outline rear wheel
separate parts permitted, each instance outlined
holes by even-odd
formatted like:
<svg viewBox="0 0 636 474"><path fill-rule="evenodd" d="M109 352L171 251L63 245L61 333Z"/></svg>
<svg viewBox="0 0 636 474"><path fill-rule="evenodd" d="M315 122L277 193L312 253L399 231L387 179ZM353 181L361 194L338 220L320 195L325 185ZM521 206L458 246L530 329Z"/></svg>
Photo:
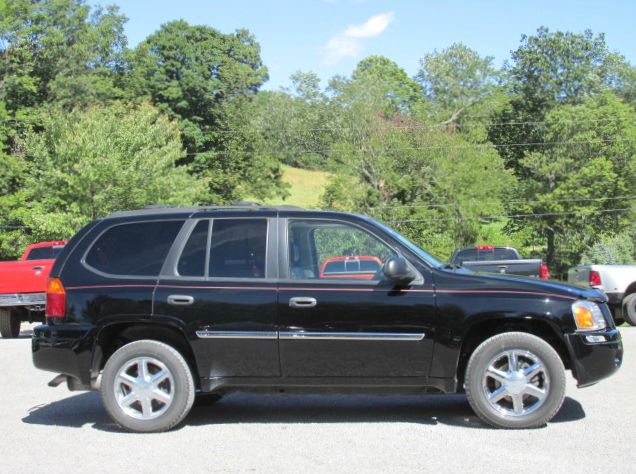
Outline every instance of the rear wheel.
<svg viewBox="0 0 636 474"><path fill-rule="evenodd" d="M16 338L19 336L21 323L20 319L16 313L10 309L2 308L0 311L0 333L3 338Z"/></svg>
<svg viewBox="0 0 636 474"><path fill-rule="evenodd" d="M189 366L180 353L169 345L153 340L141 340L127 344L114 353L107 362L102 375L101 394L106 409L112 419L127 430L141 432L157 432L169 430L182 421L189 412L194 401L195 393L194 383Z"/></svg>
<svg viewBox="0 0 636 474"><path fill-rule="evenodd" d="M553 348L541 338L527 333L517 332L510 332L497 335L484 341L472 354L467 367L465 383L468 400L477 415L484 421L492 426L504 428L532 428L545 425L559 410L565 395L565 369L559 356Z"/></svg>
<svg viewBox="0 0 636 474"><path fill-rule="evenodd" d="M623 316L626 322L632 326L636 326L636 293L632 293L623 299Z"/></svg>

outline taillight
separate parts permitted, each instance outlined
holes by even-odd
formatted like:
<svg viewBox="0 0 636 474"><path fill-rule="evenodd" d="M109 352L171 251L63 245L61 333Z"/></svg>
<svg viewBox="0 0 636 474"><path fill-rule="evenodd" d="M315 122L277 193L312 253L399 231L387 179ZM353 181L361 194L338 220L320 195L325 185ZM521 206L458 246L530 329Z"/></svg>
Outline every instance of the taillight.
<svg viewBox="0 0 636 474"><path fill-rule="evenodd" d="M539 278L541 279L548 280L550 277L550 275L548 267L545 263L541 263L540 265L539 272Z"/></svg>
<svg viewBox="0 0 636 474"><path fill-rule="evenodd" d="M60 279L56 278L49 278L47 283L46 304L46 308L45 313L47 318L62 318L65 316L66 308L66 296L64 287Z"/></svg>
<svg viewBox="0 0 636 474"><path fill-rule="evenodd" d="M601 280L600 273L597 271L591 270L589 273L589 282L590 286L600 286L602 285Z"/></svg>

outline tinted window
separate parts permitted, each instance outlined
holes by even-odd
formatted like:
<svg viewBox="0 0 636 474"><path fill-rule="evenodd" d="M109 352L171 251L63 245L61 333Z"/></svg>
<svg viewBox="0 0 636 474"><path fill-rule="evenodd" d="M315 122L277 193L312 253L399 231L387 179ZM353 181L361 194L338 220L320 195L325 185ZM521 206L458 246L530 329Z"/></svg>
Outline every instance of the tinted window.
<svg viewBox="0 0 636 474"><path fill-rule="evenodd" d="M118 225L109 229L97 239L86 256L86 263L97 270L110 274L119 275L158 276L166 256L172 244L184 221L158 221L154 222L135 223Z"/></svg>
<svg viewBox="0 0 636 474"><path fill-rule="evenodd" d="M177 270L179 275L186 276L203 277L205 274L206 251L207 247L209 221L205 220L198 223L192 232L183 250L179 260Z"/></svg>
<svg viewBox="0 0 636 474"><path fill-rule="evenodd" d="M60 253L64 247L60 245L54 246L35 248L32 249L27 256L27 260L53 259L55 259Z"/></svg>
<svg viewBox="0 0 636 474"><path fill-rule="evenodd" d="M265 278L266 241L267 235L267 221L263 219L217 219L213 221L210 253L209 276L214 277L257 278Z"/></svg>
<svg viewBox="0 0 636 474"><path fill-rule="evenodd" d="M294 220L290 222L288 231L289 247L290 276L294 279L315 279L346 278L369 279L380 278L378 271L387 257L396 254L393 250L373 235L366 231L355 226L333 221L309 220Z"/></svg>
<svg viewBox="0 0 636 474"><path fill-rule="evenodd" d="M517 260L518 258L516 252L512 249L505 248L485 249L476 249L465 249L458 252L454 260L457 263L461 264L466 261L478 261L501 260Z"/></svg>

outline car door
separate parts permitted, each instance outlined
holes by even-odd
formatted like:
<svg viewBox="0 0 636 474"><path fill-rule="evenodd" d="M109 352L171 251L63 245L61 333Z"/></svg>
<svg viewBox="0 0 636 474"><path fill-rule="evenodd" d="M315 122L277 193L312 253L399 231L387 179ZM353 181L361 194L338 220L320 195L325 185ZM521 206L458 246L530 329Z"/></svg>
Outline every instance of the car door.
<svg viewBox="0 0 636 474"><path fill-rule="evenodd" d="M184 326L194 352L201 378L212 379L223 377L260 376L276 376L280 375L276 321L277 305L275 272L277 263L275 259L275 218L218 217L194 219L185 226L163 269L154 297L154 319L163 318Z"/></svg>
<svg viewBox="0 0 636 474"><path fill-rule="evenodd" d="M281 279L279 286L279 342L282 374L286 377L424 377L428 375L433 345L433 330L436 311L431 275L422 268L417 282L407 288L398 288L384 277L380 267L373 273L361 270L360 264L336 266L333 262L371 262L368 268L373 268L373 262L384 262L389 256L400 254L400 249L362 225L335 219L312 218L280 218L279 231L281 235L279 250Z"/></svg>

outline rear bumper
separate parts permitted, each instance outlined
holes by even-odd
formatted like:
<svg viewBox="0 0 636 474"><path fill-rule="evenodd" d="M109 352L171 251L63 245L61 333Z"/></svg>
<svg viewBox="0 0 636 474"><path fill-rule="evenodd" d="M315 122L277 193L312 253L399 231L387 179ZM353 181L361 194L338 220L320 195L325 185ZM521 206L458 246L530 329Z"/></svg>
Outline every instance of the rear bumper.
<svg viewBox="0 0 636 474"><path fill-rule="evenodd" d="M32 339L32 353L33 363L36 368L70 376L80 381L82 385L91 386L91 373L92 353L94 337L94 327L82 325L62 325L58 327L44 324L34 328Z"/></svg>
<svg viewBox="0 0 636 474"><path fill-rule="evenodd" d="M579 387L589 386L615 373L621 367L623 356L623 347L620 333L617 328L612 330L567 334L565 339L572 363L572 371ZM596 336L604 338L602 342L592 342L595 338L589 336Z"/></svg>
<svg viewBox="0 0 636 474"><path fill-rule="evenodd" d="M46 293L43 292L39 293L18 293L0 294L0 307L27 306L44 306L46 302Z"/></svg>

